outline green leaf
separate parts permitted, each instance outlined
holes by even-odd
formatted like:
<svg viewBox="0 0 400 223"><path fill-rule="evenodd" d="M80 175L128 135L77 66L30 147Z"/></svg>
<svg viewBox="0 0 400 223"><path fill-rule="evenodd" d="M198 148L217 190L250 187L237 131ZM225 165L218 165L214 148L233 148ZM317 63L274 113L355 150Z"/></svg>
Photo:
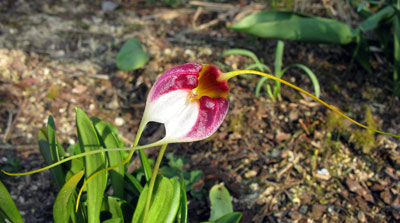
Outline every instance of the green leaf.
<svg viewBox="0 0 400 223"><path fill-rule="evenodd" d="M259 68L259 71L263 72L265 71L270 74L273 72L271 70L267 65L263 64L252 64L248 66L244 69L249 70L253 70L257 68L258 70Z"/></svg>
<svg viewBox="0 0 400 223"><path fill-rule="evenodd" d="M388 18L394 15L395 10L394 9L392 6L387 6L385 7L377 12L377 13L373 15L368 17L358 28L364 32L378 28L378 27L383 20Z"/></svg>
<svg viewBox="0 0 400 223"><path fill-rule="evenodd" d="M192 170L194 171L190 171L190 178L187 186L188 188L192 188L192 185L198 181L200 180L203 175L203 172L200 170Z"/></svg>
<svg viewBox="0 0 400 223"><path fill-rule="evenodd" d="M171 152L172 153L167 153L166 156L168 160L168 164L170 167L174 167L178 169L180 169L184 166L185 160L181 157L177 157Z"/></svg>
<svg viewBox="0 0 400 223"><path fill-rule="evenodd" d="M65 175L65 180L67 181L74 175L83 169L84 167L83 159L81 158L76 158L78 159L74 159L70 161L71 166L70 168Z"/></svg>
<svg viewBox="0 0 400 223"><path fill-rule="evenodd" d="M282 74L281 70L282 68L282 62L284 50L284 42L280 40L279 40L276 47L275 54L274 71L274 75L279 78L281 78ZM280 89L281 83L277 81L275 81L275 86L273 95L274 95L275 98L277 96L280 101Z"/></svg>
<svg viewBox="0 0 400 223"><path fill-rule="evenodd" d="M234 212L227 214L219 218L214 222L216 223L239 223L241 218L242 218L242 214L239 212Z"/></svg>
<svg viewBox="0 0 400 223"><path fill-rule="evenodd" d="M6 219L10 222L17 223L22 223L24 222L16 206L9 193L7 189L1 181L0 182L0 219Z"/></svg>
<svg viewBox="0 0 400 223"><path fill-rule="evenodd" d="M101 207L106 184L107 176L107 172L103 172L92 179L86 186L87 190L88 222L91 223L98 222L99 220ZM85 113L81 109L77 107L76 110L76 122L80 147L84 152L87 152L102 149L101 145L98 138L94 127L91 121ZM105 154L103 153L87 156L85 158L85 179L87 180L91 175L100 170L105 168Z"/></svg>
<svg viewBox="0 0 400 223"><path fill-rule="evenodd" d="M47 137L49 145L50 155L51 159L51 163L46 163L49 165L56 162L60 161L62 156L65 156L65 153L58 143L56 136L56 129L53 117L49 115L47 125ZM59 189L61 189L65 182L64 173L61 166L56 166L50 170L52 174Z"/></svg>
<svg viewBox="0 0 400 223"><path fill-rule="evenodd" d="M139 151L139 155L142 167L143 168L146 180L147 183L150 179L152 175L152 171L151 166L147 157L143 150L144 149L140 149Z"/></svg>
<svg viewBox="0 0 400 223"><path fill-rule="evenodd" d="M125 174L126 181L129 183L126 185L127 189L134 193L137 197L139 197L141 192L142 192L143 188L139 181L133 176L130 174Z"/></svg>
<svg viewBox="0 0 400 223"><path fill-rule="evenodd" d="M188 207L187 202L186 187L184 178L181 174L181 198L179 211L180 215L180 223L187 223L188 221Z"/></svg>
<svg viewBox="0 0 400 223"><path fill-rule="evenodd" d="M103 223L123 223L124 222L122 218L110 218L112 219L108 219L102 222Z"/></svg>
<svg viewBox="0 0 400 223"><path fill-rule="evenodd" d="M359 0L350 0L350 4L354 7L353 8L357 10L357 14L362 18L367 18L372 15L368 7L365 7L365 5L370 1L368 0L362 1L360 4Z"/></svg>
<svg viewBox="0 0 400 223"><path fill-rule="evenodd" d="M125 71L129 71L141 68L148 62L149 58L149 54L142 49L142 45L140 41L135 38L130 38L132 39L128 39L122 47L118 54L116 59L117 67L121 70Z"/></svg>
<svg viewBox="0 0 400 223"><path fill-rule="evenodd" d="M393 92L395 96L400 96L400 15L399 13L395 16L393 25L394 29L394 33L393 37L394 47L393 52L394 50L394 65L393 82L394 80ZM397 2L397 3L399 10L400 8L400 4L399 0Z"/></svg>
<svg viewBox="0 0 400 223"><path fill-rule="evenodd" d="M307 67L307 66L300 64L294 64L285 68L282 72L282 74L286 72L287 70L291 68L296 67L302 70L307 74L310 79L312 83L314 88L314 92L315 96L319 98L320 96L320 87L319 82L316 76L312 71L312 70Z"/></svg>
<svg viewBox="0 0 400 223"><path fill-rule="evenodd" d="M158 175L155 183L152 197L151 204L146 223L157 223L161 222L166 223L172 223L176 217L177 213L180 203L180 196L181 189L178 182L175 178L171 179ZM132 223L142 222L143 221L146 199L148 191L148 185L147 183L139 197L135 212L132 219Z"/></svg>
<svg viewBox="0 0 400 223"><path fill-rule="evenodd" d="M120 219L124 219L123 211L122 211L120 202L118 198L110 196L108 196L108 201L109 211L114 219L118 218Z"/></svg>
<svg viewBox="0 0 400 223"><path fill-rule="evenodd" d="M84 174L84 171L80 171L69 179L64 185L61 189L56 198L53 209L53 214L55 223L59 222L60 223L69 222L70 216L71 213L74 213L74 206L68 205L68 204L73 198L76 194L76 187L79 182ZM71 212L70 208L72 208L72 212Z"/></svg>
<svg viewBox="0 0 400 223"><path fill-rule="evenodd" d="M120 148L120 143L118 137L114 134L112 128L110 127L111 123L107 123L93 116L92 120L94 124L101 142L105 148ZM124 165L123 165L111 170L110 169L111 183L114 190L114 196L118 197L122 199L124 196L124 181L125 169ZM122 150L118 152L111 152L107 153L109 160L109 167L120 163L123 161L123 157Z"/></svg>
<svg viewBox="0 0 400 223"><path fill-rule="evenodd" d="M237 23L229 27L233 30L243 32L261 37L285 40L323 43L327 43L348 44L355 41L358 34L358 32L346 24L335 20L318 17L310 16L292 12L274 11L264 11L252 14L244 18Z"/></svg>
<svg viewBox="0 0 400 223"><path fill-rule="evenodd" d="M51 150L55 147L50 148L50 145L48 139L47 132L49 132L45 129L41 129L38 133L38 142L41 153L47 165L53 164L53 163L58 161L58 156L54 157L53 155L55 150L57 149ZM64 176L64 174L61 166L57 166L55 167L50 169L51 174L57 185L58 189L61 189L65 181Z"/></svg>
<svg viewBox="0 0 400 223"><path fill-rule="evenodd" d="M231 55L240 55L249 57L257 64L261 64L261 63L255 54L251 51L245 49L241 49L235 48L236 49L231 49L223 52L221 56L219 57L223 57Z"/></svg>
<svg viewBox="0 0 400 223"><path fill-rule="evenodd" d="M214 221L221 217L225 215L233 212L233 208L232 206L230 193L223 184L214 185L211 189L210 192L210 200L211 206L210 221Z"/></svg>

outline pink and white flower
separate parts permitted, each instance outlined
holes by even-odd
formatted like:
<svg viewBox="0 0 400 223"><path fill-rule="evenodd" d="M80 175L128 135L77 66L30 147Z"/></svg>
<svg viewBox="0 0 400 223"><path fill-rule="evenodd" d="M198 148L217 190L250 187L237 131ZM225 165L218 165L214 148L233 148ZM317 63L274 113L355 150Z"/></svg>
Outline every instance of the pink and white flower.
<svg viewBox="0 0 400 223"><path fill-rule="evenodd" d="M147 102L142 121L145 126L148 122L152 121L164 124L166 132L165 136L160 142L166 143L187 142L200 140L209 137L216 131L223 121L226 115L229 104L227 98L229 88L225 79L221 81L217 80L221 73L218 68L212 65L204 65L197 63L189 63L173 67L160 76L151 89L147 99Z"/></svg>

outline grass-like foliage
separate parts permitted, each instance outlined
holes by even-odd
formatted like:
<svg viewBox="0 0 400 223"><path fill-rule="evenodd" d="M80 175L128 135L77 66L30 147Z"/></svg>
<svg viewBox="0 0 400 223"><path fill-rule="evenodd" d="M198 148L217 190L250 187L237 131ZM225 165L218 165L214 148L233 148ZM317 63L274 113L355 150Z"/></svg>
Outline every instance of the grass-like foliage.
<svg viewBox="0 0 400 223"><path fill-rule="evenodd" d="M254 63L244 69L249 70L255 69L263 72L267 72L274 75L275 77L280 78L291 68L296 68L300 69L306 73L310 79L313 85L314 89L314 93L316 97L320 97L320 87L319 82L316 76L311 69L306 66L302 64L292 64L286 67L282 67L283 56L284 52L284 41L278 40L275 52L274 70L272 71L269 66L265 64L252 52L248 50L244 49L231 49L224 52L221 57L232 55L239 55L246 56L252 59ZM273 89L272 91L271 85L265 82L270 78L264 76L258 81L254 95L259 96L263 86L268 96L273 100L281 100L281 90L280 92L281 83L278 81L274 81Z"/></svg>

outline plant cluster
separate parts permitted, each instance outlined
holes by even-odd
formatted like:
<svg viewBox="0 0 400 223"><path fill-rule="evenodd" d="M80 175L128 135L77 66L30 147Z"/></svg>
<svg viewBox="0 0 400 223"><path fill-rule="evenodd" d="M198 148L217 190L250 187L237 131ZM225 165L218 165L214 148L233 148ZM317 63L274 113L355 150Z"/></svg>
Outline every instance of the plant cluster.
<svg viewBox="0 0 400 223"><path fill-rule="evenodd" d="M400 0L392 1L360 1L352 0L351 4L359 14L364 21L355 28L347 24L334 19L323 18L290 11L265 11L254 13L244 18L235 24L229 27L233 30L250 34L260 37L273 39L317 43L324 43L346 45L352 46L353 50L353 55L352 64L354 59L368 72L373 73L369 63L370 53L370 47L377 46L374 48L381 48L389 62L393 57L393 95L400 96L400 16ZM374 33L376 37L370 36L370 32ZM272 5L278 5L275 0ZM286 5L290 5L290 1Z"/></svg>

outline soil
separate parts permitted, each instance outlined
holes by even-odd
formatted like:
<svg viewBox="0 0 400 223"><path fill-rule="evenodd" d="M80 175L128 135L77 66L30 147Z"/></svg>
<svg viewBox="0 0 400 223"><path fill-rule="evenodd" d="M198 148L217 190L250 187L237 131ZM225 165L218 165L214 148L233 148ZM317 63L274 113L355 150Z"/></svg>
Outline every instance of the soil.
<svg viewBox="0 0 400 223"><path fill-rule="evenodd" d="M146 95L158 76L173 66L189 62L216 64L223 71L242 69L252 63L249 58L237 55L219 58L223 51L234 48L244 48L252 51L273 68L276 40L258 38L235 32L226 27L249 13L265 9L271 9L271 5L256 1L221 1L215 2L185 1L172 5L147 1L85 1L21 0L0 1L0 139L0 169L22 172L42 167L44 163L37 145L36 135L39 129L46 127L47 117L52 114L56 122L58 139L66 147L77 142L74 107L79 106L90 116L96 116L115 125L126 144L132 143L145 105ZM243 213L242 222L400 222L400 139L370 133L339 118L322 105L288 87L281 86L282 101L272 100L265 94L257 98L254 93L258 78L238 78L230 81L230 109L220 129L209 139L198 142L169 145L168 151L186 159L185 170L203 170L203 176L196 186L197 191L208 191L213 185L223 182L232 194L234 209ZM374 73L369 74L356 63L350 64L352 53L348 46L285 42L283 65L298 63L308 66L317 76L321 86L321 98L356 120L394 134L400 134L400 100L392 95L391 74L394 66L379 52L369 59ZM52 222L52 207L57 191L49 171L22 177L1 176L1 181L5 184L26 222ZM132 37L139 39L151 58L144 68L130 72L118 71L115 58L123 42ZM310 7L293 6L293 10L326 17L327 12L336 12L336 19L345 20L336 8L344 5L310 0ZM189 201L189 222L207 221L209 217L209 203L206 199L198 200L191 197ZM310 79L300 71L293 69L282 77L312 93L313 89ZM159 126L145 132L144 141L151 141L160 136ZM156 158L157 148L147 151L150 157ZM360 22L355 16L351 22Z"/></svg>

